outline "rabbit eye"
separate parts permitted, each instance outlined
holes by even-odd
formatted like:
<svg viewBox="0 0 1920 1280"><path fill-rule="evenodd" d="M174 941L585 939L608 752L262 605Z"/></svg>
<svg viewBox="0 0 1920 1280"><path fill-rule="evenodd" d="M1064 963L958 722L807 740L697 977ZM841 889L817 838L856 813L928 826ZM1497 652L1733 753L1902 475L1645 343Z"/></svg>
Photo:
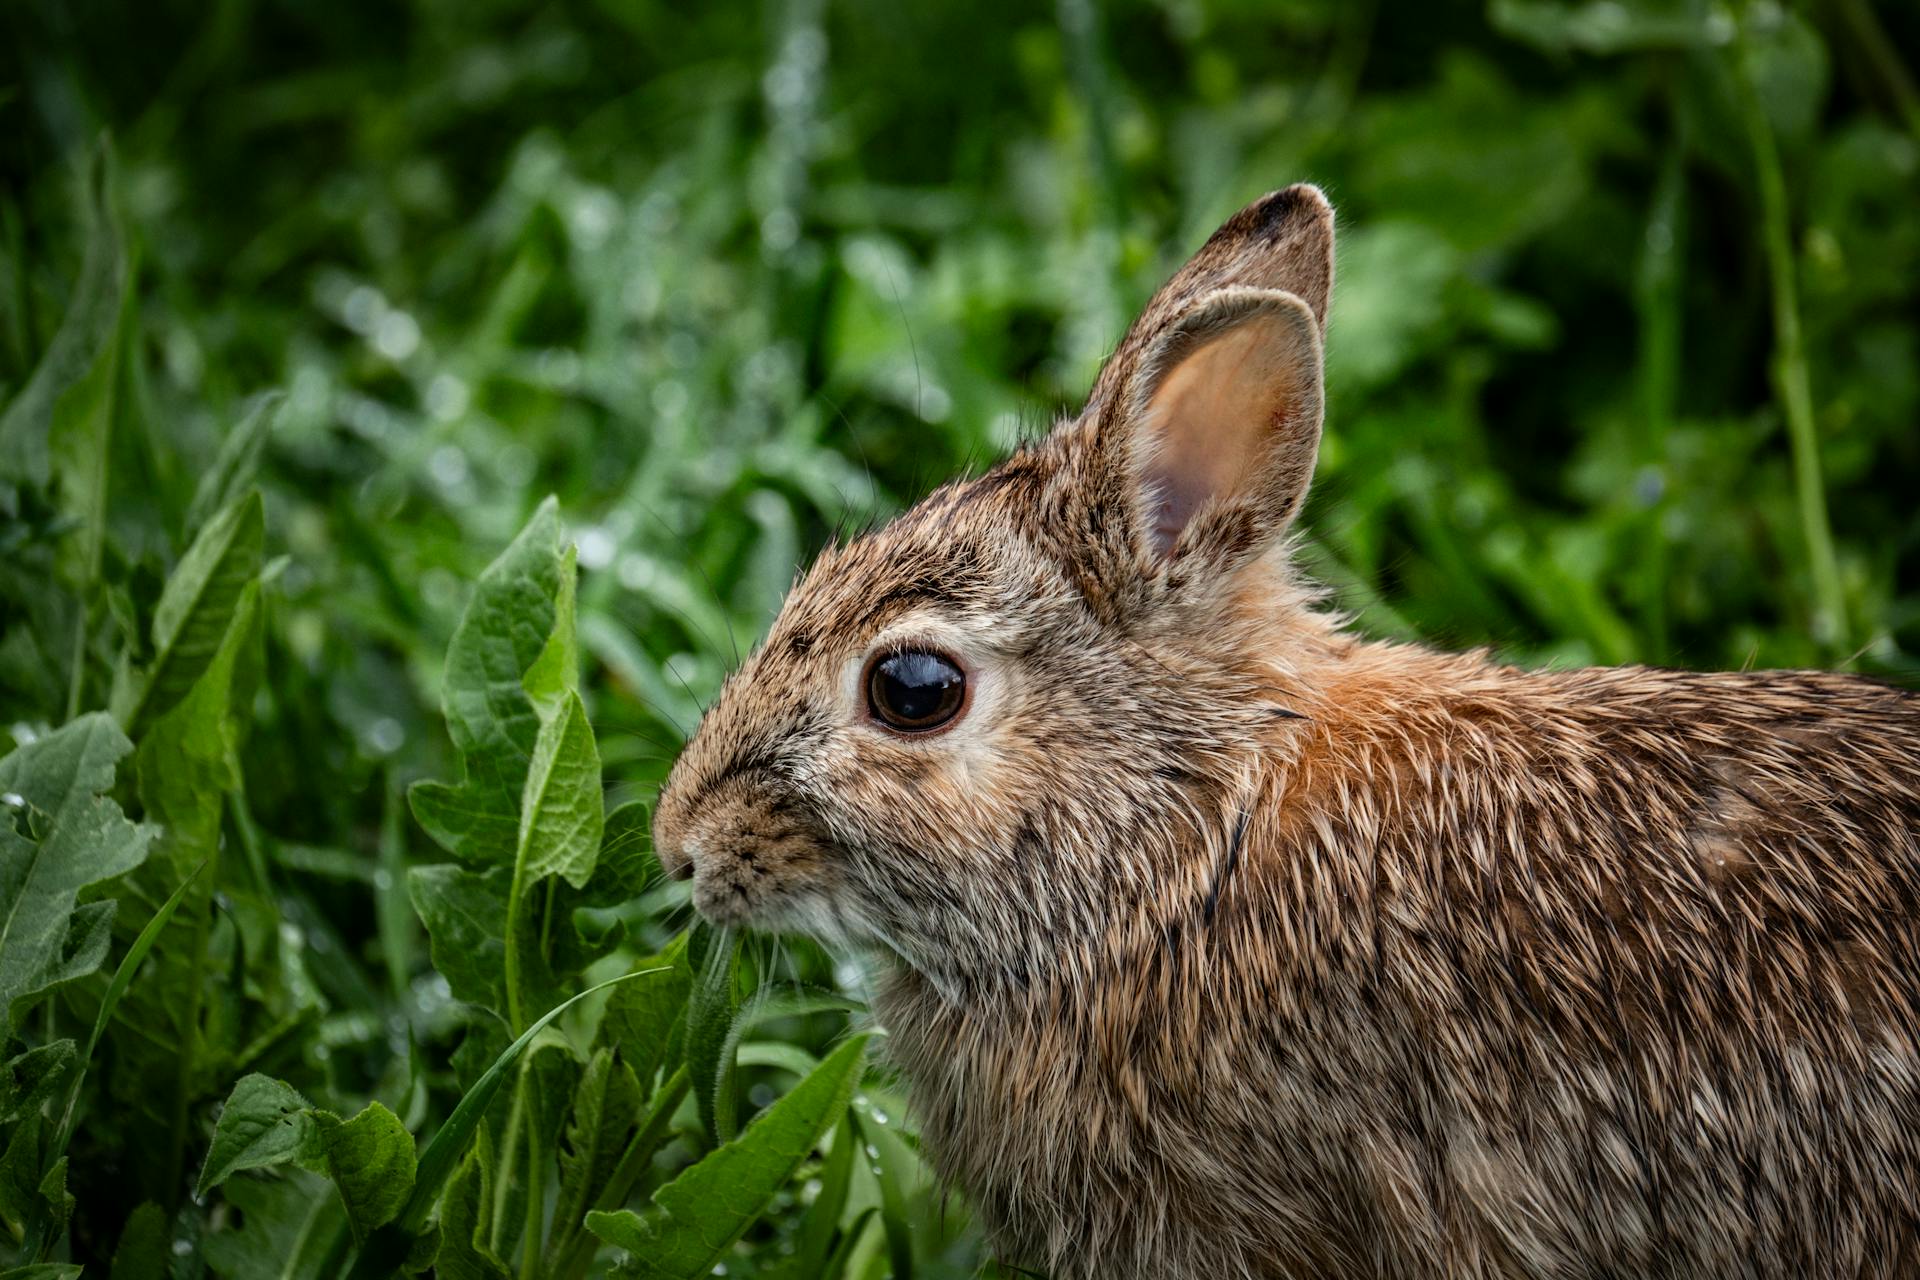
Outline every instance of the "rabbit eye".
<svg viewBox="0 0 1920 1280"><path fill-rule="evenodd" d="M922 732L941 727L953 719L962 708L966 697L965 676L954 661L938 653L922 650L910 650L886 655L871 666L866 684L870 713L885 726L904 732Z"/></svg>

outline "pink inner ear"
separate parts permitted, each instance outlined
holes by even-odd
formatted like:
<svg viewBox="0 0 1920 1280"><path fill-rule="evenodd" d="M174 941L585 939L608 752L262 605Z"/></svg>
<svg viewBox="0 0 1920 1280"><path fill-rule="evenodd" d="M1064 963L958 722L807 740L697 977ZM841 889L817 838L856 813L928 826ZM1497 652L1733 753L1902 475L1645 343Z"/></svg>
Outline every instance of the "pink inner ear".
<svg viewBox="0 0 1920 1280"><path fill-rule="evenodd" d="M1286 318L1257 315L1198 347L1167 372L1149 400L1149 424L1154 446L1145 477L1156 497L1151 530L1156 552L1165 556L1206 500L1230 497L1254 484L1275 464L1274 445L1300 390L1298 334Z"/></svg>

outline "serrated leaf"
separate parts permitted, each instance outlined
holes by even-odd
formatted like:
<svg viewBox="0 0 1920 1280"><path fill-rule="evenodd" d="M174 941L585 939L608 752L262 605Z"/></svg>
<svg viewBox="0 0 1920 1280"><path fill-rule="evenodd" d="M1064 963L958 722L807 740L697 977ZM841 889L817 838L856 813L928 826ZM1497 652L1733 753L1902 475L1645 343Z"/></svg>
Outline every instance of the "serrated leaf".
<svg viewBox="0 0 1920 1280"><path fill-rule="evenodd" d="M600 1040L616 1046L642 1086L650 1090L656 1074L667 1061L671 1035L676 1022L682 1017L694 979L686 955L686 934L681 934L659 955L641 962L639 968L659 968L662 972L648 981L631 983L616 990L607 1002L600 1029Z"/></svg>
<svg viewBox="0 0 1920 1280"><path fill-rule="evenodd" d="M285 394L275 391L255 397L238 423L225 436L212 464L199 480L186 520L188 534L195 534L217 513L231 506L253 483L266 442L285 402Z"/></svg>
<svg viewBox="0 0 1920 1280"><path fill-rule="evenodd" d="M220 814L226 793L240 786L238 757L254 672L250 649L257 641L259 585L251 580L243 585L225 616L226 628L217 638L191 689L155 719L141 740L136 762L140 796L149 816L164 827L155 853L169 864L172 881L218 856Z"/></svg>
<svg viewBox="0 0 1920 1280"><path fill-rule="evenodd" d="M623 902L638 896L660 872L660 863L653 853L650 841L651 807L644 801L632 801L621 805L606 815L592 888L595 896Z"/></svg>
<svg viewBox="0 0 1920 1280"><path fill-rule="evenodd" d="M63 1233L75 1207L76 1200L67 1187L68 1160L63 1154L47 1166L36 1189L39 1202L36 1216L43 1216L48 1225L49 1237L56 1239Z"/></svg>
<svg viewBox="0 0 1920 1280"><path fill-rule="evenodd" d="M604 821L600 758L579 694L569 690L561 694L554 716L542 722L529 768L520 811L519 845L516 856L521 868L520 881L528 886L550 876L559 876L579 890L592 878L600 847Z"/></svg>
<svg viewBox="0 0 1920 1280"><path fill-rule="evenodd" d="M321 1144L324 1149L327 1170L339 1191L356 1239L364 1240L376 1229L396 1219L413 1191L417 1167L414 1141L396 1115L377 1099L351 1119L341 1123L320 1113Z"/></svg>
<svg viewBox="0 0 1920 1280"><path fill-rule="evenodd" d="M49 1126L46 1118L38 1113L31 1113L15 1126L0 1152L0 1235L12 1239L24 1238L27 1224L42 1212L37 1189L44 1172L44 1137Z"/></svg>
<svg viewBox="0 0 1920 1280"><path fill-rule="evenodd" d="M694 1280L705 1275L762 1212L845 1110L861 1068L867 1037L858 1035L842 1044L810 1075L758 1116L738 1138L715 1149L654 1194L652 1210L644 1217L627 1210L589 1213L586 1225L596 1236L627 1251L630 1257L616 1269L616 1275L653 1280Z"/></svg>
<svg viewBox="0 0 1920 1280"><path fill-rule="evenodd" d="M0 759L0 1034L0 1044L29 1002L52 986L85 972L105 958L105 938L99 927L111 903L100 903L75 911L81 890L130 870L144 860L153 831L133 824L106 794L113 786L116 765L132 746L108 716L94 712Z"/></svg>
<svg viewBox="0 0 1920 1280"><path fill-rule="evenodd" d="M62 1039L21 1053L0 1067L0 1124L12 1123L25 1115L35 1112L65 1084L78 1058L77 1043L71 1039Z"/></svg>
<svg viewBox="0 0 1920 1280"><path fill-rule="evenodd" d="M202 1196L240 1170L269 1167L320 1156L319 1132L310 1103L293 1088L269 1076L255 1073L243 1077L234 1087L221 1112L195 1189Z"/></svg>
<svg viewBox="0 0 1920 1280"><path fill-rule="evenodd" d="M224 509L200 531L168 579L152 618L152 661L115 690L112 711L130 735L140 739L145 722L166 713L191 690L227 638L243 595L261 572L264 543L264 514L259 492L253 492Z"/></svg>
<svg viewBox="0 0 1920 1280"><path fill-rule="evenodd" d="M576 1230L619 1161L627 1139L639 1119L643 1098L635 1073L610 1050L602 1049L591 1058L575 1093L559 1151L560 1182L554 1217L556 1237Z"/></svg>
<svg viewBox="0 0 1920 1280"><path fill-rule="evenodd" d="M455 998L505 1015L505 967L506 891L510 873L503 867L480 873L451 863L412 868L408 876L409 896L429 936L429 948L434 968L445 978Z"/></svg>
<svg viewBox="0 0 1920 1280"><path fill-rule="evenodd" d="M577 691L579 663L575 621L577 574L575 546L568 544L562 552L552 630L538 657L526 670L522 679L522 686L543 721L556 714L565 695Z"/></svg>
<svg viewBox="0 0 1920 1280"><path fill-rule="evenodd" d="M519 841L519 807L541 720L522 680L546 651L555 627L562 576L562 552L556 500L546 499L520 534L481 575L449 645L442 697L449 733L463 758L463 780L458 784L420 783L408 795L417 819L439 843L469 865L511 864Z"/></svg>
<svg viewBox="0 0 1920 1280"><path fill-rule="evenodd" d="M483 1127L473 1146L448 1184L440 1211L441 1243L434 1263L437 1280L510 1280L511 1272L487 1247L492 1201L492 1152Z"/></svg>

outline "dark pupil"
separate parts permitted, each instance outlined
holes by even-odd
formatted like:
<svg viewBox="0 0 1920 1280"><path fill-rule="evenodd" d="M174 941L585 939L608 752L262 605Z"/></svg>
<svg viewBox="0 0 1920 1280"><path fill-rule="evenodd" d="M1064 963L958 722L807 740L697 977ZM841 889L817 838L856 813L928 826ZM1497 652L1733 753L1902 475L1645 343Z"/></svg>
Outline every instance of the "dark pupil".
<svg viewBox="0 0 1920 1280"><path fill-rule="evenodd" d="M937 655L924 652L907 652L887 658L877 666L872 683L872 692L877 711L889 722L908 727L930 727L950 717L959 704L964 685L964 676L951 662Z"/></svg>

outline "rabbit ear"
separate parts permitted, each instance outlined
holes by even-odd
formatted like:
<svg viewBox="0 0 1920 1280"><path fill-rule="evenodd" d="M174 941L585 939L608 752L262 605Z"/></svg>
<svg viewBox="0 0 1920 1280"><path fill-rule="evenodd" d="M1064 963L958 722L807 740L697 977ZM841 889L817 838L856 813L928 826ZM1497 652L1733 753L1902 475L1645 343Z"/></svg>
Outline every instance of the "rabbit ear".
<svg viewBox="0 0 1920 1280"><path fill-rule="evenodd" d="M1313 185L1297 184L1255 200L1224 223L1150 301L1102 369L1081 416L1083 420L1098 420L1115 407L1120 389L1133 380L1138 363L1159 336L1201 296L1228 287L1282 290L1298 297L1307 305L1316 324L1324 330L1333 278L1334 254L1333 210L1323 193Z"/></svg>
<svg viewBox="0 0 1920 1280"><path fill-rule="evenodd" d="M1100 452L1121 472L1138 528L1153 562L1193 555L1227 568L1260 553L1286 530L1304 500L1315 462L1322 421L1321 349L1318 324L1308 304L1292 293L1272 289L1226 288L1203 295L1172 320L1144 351L1102 437Z"/></svg>

